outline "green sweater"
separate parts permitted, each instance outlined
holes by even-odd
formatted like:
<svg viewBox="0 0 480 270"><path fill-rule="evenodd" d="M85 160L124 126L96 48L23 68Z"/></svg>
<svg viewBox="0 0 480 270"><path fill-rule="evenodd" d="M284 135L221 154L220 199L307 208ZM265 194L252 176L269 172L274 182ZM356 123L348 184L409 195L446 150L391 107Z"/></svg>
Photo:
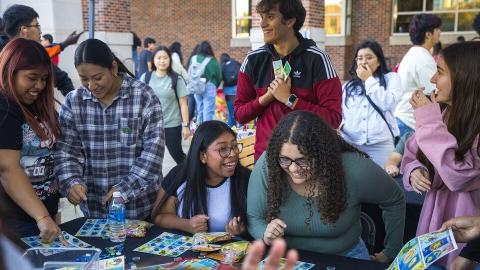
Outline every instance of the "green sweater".
<svg viewBox="0 0 480 270"><path fill-rule="evenodd" d="M205 68L205 72L204 75L206 79L207 82L211 82L217 86L217 88L222 80L222 77L221 68L217 60L213 57L211 57L211 59ZM196 55L197 59L198 62L202 62L205 58L205 56L201 55Z"/></svg>
<svg viewBox="0 0 480 270"><path fill-rule="evenodd" d="M288 186L288 194L285 201L281 205L278 217L287 224L284 238L286 239L289 248L294 248L329 254L344 255L357 244L361 236L360 212L362 203L374 203L379 205L382 210L386 233L384 254L390 258L394 258L402 246L405 218L405 209L406 205L403 191L393 179L371 160L363 157L356 153L347 152L342 154L343 165L348 194L346 207L335 224L329 226L321 221L319 212L315 210L309 229L306 228L305 222L308 212L306 205L306 198L296 193ZM248 227L249 231L254 238L261 239L267 226L266 218L267 208L267 180L268 170L264 153L256 163L249 181L247 201Z"/></svg>

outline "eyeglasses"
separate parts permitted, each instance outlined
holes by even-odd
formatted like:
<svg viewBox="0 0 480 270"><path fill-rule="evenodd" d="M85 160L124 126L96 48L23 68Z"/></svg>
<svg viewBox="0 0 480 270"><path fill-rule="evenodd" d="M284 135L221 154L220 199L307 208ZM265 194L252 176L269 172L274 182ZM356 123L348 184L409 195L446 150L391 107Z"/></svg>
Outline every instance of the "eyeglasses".
<svg viewBox="0 0 480 270"><path fill-rule="evenodd" d="M232 150L233 150L235 154L239 154L243 149L243 144L241 143L236 143L229 146L227 146L221 147L217 149L214 149L212 150L217 151L222 158L226 158L231 155Z"/></svg>
<svg viewBox="0 0 480 270"><path fill-rule="evenodd" d="M33 25L25 25L25 27L35 27L39 30L41 30L41 25L40 24L37 24Z"/></svg>
<svg viewBox="0 0 480 270"><path fill-rule="evenodd" d="M364 59L369 62L370 61L374 60L375 58L376 60L376 57L371 55L364 57L357 57L354 59L358 62L360 62L364 60Z"/></svg>
<svg viewBox="0 0 480 270"><path fill-rule="evenodd" d="M306 159L305 158L291 159L287 157L283 156L280 156L278 159L279 165L284 168L289 168L292 163L293 163L297 164L295 165L305 170L309 168L310 166L310 162Z"/></svg>

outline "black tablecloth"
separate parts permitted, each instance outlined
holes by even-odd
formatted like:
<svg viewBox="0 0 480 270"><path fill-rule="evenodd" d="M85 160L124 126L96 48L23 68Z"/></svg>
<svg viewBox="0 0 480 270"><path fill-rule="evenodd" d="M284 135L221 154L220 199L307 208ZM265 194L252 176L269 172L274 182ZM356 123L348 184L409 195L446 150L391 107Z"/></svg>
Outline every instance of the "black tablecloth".
<svg viewBox="0 0 480 270"><path fill-rule="evenodd" d="M314 269L324 269L328 266L334 266L336 270L349 269L364 269L381 270L386 269L388 265L370 261L358 260L341 256L321 254L313 252L299 250L300 260L306 262L314 263L315 265ZM140 261L136 263L137 267L141 267L146 266L170 262L174 260L172 258L132 251L136 248L156 237L163 232L167 231L180 234L182 233L175 231L164 230L157 226L155 226L148 230L146 237L142 238L127 238L124 244L124 254L126 257L126 263L131 262L133 257L140 257ZM102 249L119 244L111 242L109 239L104 239L96 237L78 237L82 240L98 248ZM61 229L73 235L75 235L80 228L84 223L87 218L79 218L60 225ZM191 251L187 251L181 255L182 258L193 257L197 257L198 254Z"/></svg>
<svg viewBox="0 0 480 270"><path fill-rule="evenodd" d="M404 191L406 200L406 214L405 219L404 242L405 243L415 237L418 223L425 196L425 193L421 194L418 194L414 192L410 192L405 190L403 184L401 175L393 179L397 180L396 181ZM382 211L378 205L370 204L363 204L362 207L362 211L368 214L372 218L375 223L376 232L374 252L379 252L383 250L384 246L383 240L385 239L385 229L382 217Z"/></svg>

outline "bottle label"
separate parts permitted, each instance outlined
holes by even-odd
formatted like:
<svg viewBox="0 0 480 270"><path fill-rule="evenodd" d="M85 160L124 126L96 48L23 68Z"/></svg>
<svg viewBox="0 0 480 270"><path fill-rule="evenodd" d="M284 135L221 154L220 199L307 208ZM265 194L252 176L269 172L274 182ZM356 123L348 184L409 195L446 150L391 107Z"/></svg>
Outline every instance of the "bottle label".
<svg viewBox="0 0 480 270"><path fill-rule="evenodd" d="M120 210L116 210L110 211L109 215L109 219L112 221L119 222L125 222L125 210L123 209L118 209Z"/></svg>

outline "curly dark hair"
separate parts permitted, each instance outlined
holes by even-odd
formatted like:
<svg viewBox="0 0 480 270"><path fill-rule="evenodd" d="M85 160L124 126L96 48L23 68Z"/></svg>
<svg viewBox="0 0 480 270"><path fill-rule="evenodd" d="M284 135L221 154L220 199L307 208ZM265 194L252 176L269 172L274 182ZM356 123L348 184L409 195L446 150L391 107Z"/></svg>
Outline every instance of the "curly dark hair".
<svg viewBox="0 0 480 270"><path fill-rule="evenodd" d="M362 155L367 156L346 142L323 120L318 116L310 112L302 111L296 111L286 115L273 130L267 149L266 157L268 169L267 214L267 221L269 222L278 216L280 207L286 198L286 193L288 185L287 175L279 164L278 159L283 144L287 142L297 145L298 149L310 163L309 172L307 176L307 206L309 210L309 215L305 223L308 228L313 214L314 194L322 194L317 197L317 207L323 222L332 224L337 221L341 213L345 210L347 201L347 190L341 156L341 152L356 152Z"/></svg>

